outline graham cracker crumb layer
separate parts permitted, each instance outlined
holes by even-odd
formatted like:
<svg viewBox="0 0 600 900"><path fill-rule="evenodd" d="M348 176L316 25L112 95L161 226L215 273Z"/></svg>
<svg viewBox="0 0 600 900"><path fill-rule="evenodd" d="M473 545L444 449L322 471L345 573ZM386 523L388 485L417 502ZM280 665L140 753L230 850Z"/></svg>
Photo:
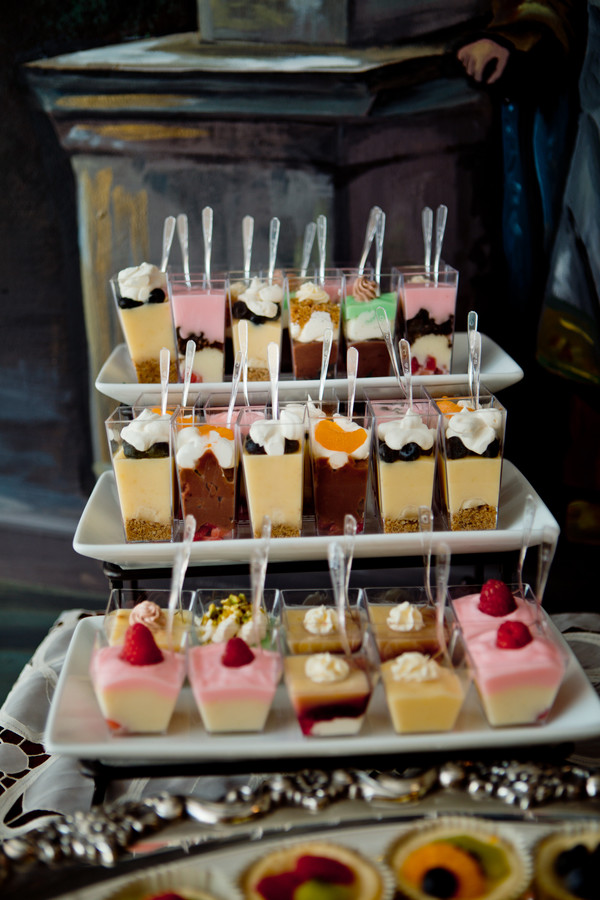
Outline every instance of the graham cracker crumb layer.
<svg viewBox="0 0 600 900"><path fill-rule="evenodd" d="M498 509L487 505L482 506L461 510L457 513L451 515L451 531L480 530L496 530Z"/></svg>
<svg viewBox="0 0 600 900"><path fill-rule="evenodd" d="M419 531L418 520L406 518L404 519L400 519L384 518L384 533L414 533Z"/></svg>
<svg viewBox="0 0 600 900"><path fill-rule="evenodd" d="M125 528L127 540L135 542L146 541L170 541L172 537L172 530L171 526L145 520L135 519L129 519L126 523Z"/></svg>
<svg viewBox="0 0 600 900"><path fill-rule="evenodd" d="M138 383L160 384L161 380L160 369L160 360L149 359L138 363L134 362ZM171 359L169 373L169 383L178 383L178 373L176 361Z"/></svg>

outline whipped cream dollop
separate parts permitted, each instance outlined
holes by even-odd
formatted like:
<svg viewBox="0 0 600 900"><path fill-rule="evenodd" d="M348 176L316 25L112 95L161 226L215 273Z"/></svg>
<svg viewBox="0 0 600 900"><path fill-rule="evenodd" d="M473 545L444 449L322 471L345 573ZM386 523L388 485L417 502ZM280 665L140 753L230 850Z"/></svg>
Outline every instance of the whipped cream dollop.
<svg viewBox="0 0 600 900"><path fill-rule="evenodd" d="M498 409L490 408L473 410L463 407L460 412L455 413L449 418L446 428L446 438L458 437L467 449L476 454L482 454L492 441L501 436L502 430L502 414Z"/></svg>
<svg viewBox="0 0 600 900"><path fill-rule="evenodd" d="M133 421L121 430L121 438L140 452L145 452L156 443L168 443L170 436L170 427L171 417L167 414L163 415L145 408Z"/></svg>
<svg viewBox="0 0 600 900"><path fill-rule="evenodd" d="M232 431L231 438L226 437L216 429L212 429L207 433L201 433L196 427L185 427L179 431L177 439L178 447L176 455L176 461L179 468L193 469L197 460L210 450L213 454L222 470L234 468L235 458L235 443Z"/></svg>
<svg viewBox="0 0 600 900"><path fill-rule="evenodd" d="M157 266L145 262L138 266L126 268L118 273L117 279L121 296L145 303L149 301L150 293L158 287L167 293L166 275Z"/></svg>
<svg viewBox="0 0 600 900"><path fill-rule="evenodd" d="M289 329L292 339L302 343L306 343L319 341L323 341L326 330L330 328L335 335L338 326L334 326L330 313L325 310L315 310L303 327L298 322L290 321L289 325Z"/></svg>
<svg viewBox="0 0 600 900"><path fill-rule="evenodd" d="M370 451L370 444L371 430L336 412L331 420L345 433L349 434L360 431L364 432L365 438L360 445L350 452L345 451L336 447L328 447L319 442L313 430L313 454L317 457L327 457L330 467L334 469L341 468L348 463L349 458L360 460L368 458Z"/></svg>
<svg viewBox="0 0 600 900"><path fill-rule="evenodd" d="M303 624L306 630L313 634L317 634L321 635L328 634L335 630L337 623L337 617L335 611L323 605L310 608L306 613L303 620Z"/></svg>
<svg viewBox="0 0 600 900"><path fill-rule="evenodd" d="M324 303L329 302L329 296L326 290L315 282L305 282L300 287L296 295L296 300L301 303L303 302Z"/></svg>
<svg viewBox="0 0 600 900"><path fill-rule="evenodd" d="M274 283L270 285L256 277L252 279L250 286L244 292L240 294L238 299L243 301L251 312L259 316L267 318L276 318L279 313L279 308L283 298L283 291L280 285Z"/></svg>
<svg viewBox="0 0 600 900"><path fill-rule="evenodd" d="M350 671L349 664L341 657L327 652L315 654L309 657L305 664L305 673L308 679L316 683L329 683L342 681L347 677Z"/></svg>
<svg viewBox="0 0 600 900"><path fill-rule="evenodd" d="M435 428L429 428L416 411L410 409L402 418L381 422L378 427L378 435L391 449L398 450L410 443L415 443L423 450L430 450L434 444L436 432Z"/></svg>
<svg viewBox="0 0 600 900"><path fill-rule="evenodd" d="M255 630L253 617L243 619L237 612L232 610L218 619L204 617L200 625L199 634L201 643L224 643L233 637L240 637L248 643L254 642ZM259 641L263 640L267 632L267 621L266 614L261 609L257 625L257 632L256 636Z"/></svg>
<svg viewBox="0 0 600 900"><path fill-rule="evenodd" d="M401 632L417 631L424 627L424 621L423 616L419 608L408 601L403 601L392 608L387 617L386 621L389 628L394 631Z"/></svg>
<svg viewBox="0 0 600 900"><path fill-rule="evenodd" d="M304 435L304 420L305 408L303 404L291 404L281 409L279 420L261 419L254 422L250 428L250 438L257 444L263 447L267 455L277 456L285 454L285 439L302 442Z"/></svg>
<svg viewBox="0 0 600 900"><path fill-rule="evenodd" d="M129 625L142 624L149 628L153 633L164 628L166 623L166 614L155 602L146 600L136 605L131 611L129 618Z"/></svg>
<svg viewBox="0 0 600 900"><path fill-rule="evenodd" d="M431 681L439 678L440 668L437 662L424 654L414 651L400 654L392 663L391 668L392 678L396 681L418 682Z"/></svg>

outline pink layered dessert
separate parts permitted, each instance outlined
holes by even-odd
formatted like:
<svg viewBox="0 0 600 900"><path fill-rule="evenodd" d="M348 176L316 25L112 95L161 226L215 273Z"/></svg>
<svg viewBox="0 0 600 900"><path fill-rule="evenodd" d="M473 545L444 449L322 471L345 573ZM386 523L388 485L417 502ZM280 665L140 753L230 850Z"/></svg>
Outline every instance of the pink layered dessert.
<svg viewBox="0 0 600 900"><path fill-rule="evenodd" d="M185 357L187 341L194 340L196 347L192 371L192 382L223 382L224 373L225 321L227 296L225 285L207 287L193 286L189 289L184 281L172 281L171 288L173 312L180 360Z"/></svg>
<svg viewBox="0 0 600 900"><path fill-rule="evenodd" d="M450 371L453 341L457 290L457 273L449 267L443 266L437 280L425 272L416 270L404 270L404 281L400 300L401 312L404 319L405 335L411 347L412 374L446 374Z"/></svg>
<svg viewBox="0 0 600 900"><path fill-rule="evenodd" d="M543 623L528 626L520 622L507 622L465 638L466 645L474 678L488 723L496 727L542 723L549 714L563 679L566 666L565 653Z"/></svg>
<svg viewBox="0 0 600 900"><path fill-rule="evenodd" d="M458 597L453 597L451 588L450 593L451 603L454 613L465 638L478 634L491 628L496 628L501 624L507 621L517 621L529 625L535 623L539 615L539 611L533 599L524 599L501 582L487 582L480 591ZM490 595L494 598L493 590L494 586L498 595L502 589L503 602L485 604L485 597ZM510 601L506 600L510 595ZM482 593L484 600L482 604Z"/></svg>
<svg viewBox="0 0 600 900"><path fill-rule="evenodd" d="M260 731L264 728L281 673L281 658L278 652L259 647L249 648L241 638L232 638L225 646L221 643L211 643L190 648L188 655L188 675L196 702L206 730L210 732L231 732Z"/></svg>

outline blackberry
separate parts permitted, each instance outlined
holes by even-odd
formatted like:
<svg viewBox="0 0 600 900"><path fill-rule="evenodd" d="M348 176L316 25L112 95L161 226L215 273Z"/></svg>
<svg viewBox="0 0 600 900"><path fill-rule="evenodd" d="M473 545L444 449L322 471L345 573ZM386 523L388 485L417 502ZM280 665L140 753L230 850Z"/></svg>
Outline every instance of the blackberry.
<svg viewBox="0 0 600 900"><path fill-rule="evenodd" d="M259 444L252 440L248 434L245 441L245 449L248 454L255 455L265 455L266 452L263 446Z"/></svg>
<svg viewBox="0 0 600 900"><path fill-rule="evenodd" d="M409 442L398 450L399 458L403 461L413 461L419 458L421 450L418 444L414 442Z"/></svg>
<svg viewBox="0 0 600 900"><path fill-rule="evenodd" d="M382 441L379 445L378 453L380 458L382 462L387 463L392 463L398 460L399 456L397 451L389 447L386 443Z"/></svg>
<svg viewBox="0 0 600 900"><path fill-rule="evenodd" d="M469 455L469 451L460 438L453 436L446 441L447 455L449 459L460 459Z"/></svg>
<svg viewBox="0 0 600 900"><path fill-rule="evenodd" d="M119 297L118 302L119 307L123 309L132 309L143 305L143 302L136 300L132 298L123 297Z"/></svg>
<svg viewBox="0 0 600 900"><path fill-rule="evenodd" d="M459 885L455 874L452 871L440 866L429 869L423 877L421 887L424 893L441 900L447 900L455 895Z"/></svg>
<svg viewBox="0 0 600 900"><path fill-rule="evenodd" d="M157 287L153 289L150 293L148 300L149 303L161 303L165 301L166 297L165 293L163 289Z"/></svg>

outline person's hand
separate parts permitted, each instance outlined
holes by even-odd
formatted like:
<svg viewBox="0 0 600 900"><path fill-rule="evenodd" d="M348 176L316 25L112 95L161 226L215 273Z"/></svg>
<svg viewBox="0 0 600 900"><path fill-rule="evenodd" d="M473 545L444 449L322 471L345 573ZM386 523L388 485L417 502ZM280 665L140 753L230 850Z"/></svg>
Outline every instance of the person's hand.
<svg viewBox="0 0 600 900"><path fill-rule="evenodd" d="M507 48L489 39L481 39L464 46L457 52L457 57L465 69L468 75L478 82L484 82L491 85L500 78L506 67L510 53Z"/></svg>

